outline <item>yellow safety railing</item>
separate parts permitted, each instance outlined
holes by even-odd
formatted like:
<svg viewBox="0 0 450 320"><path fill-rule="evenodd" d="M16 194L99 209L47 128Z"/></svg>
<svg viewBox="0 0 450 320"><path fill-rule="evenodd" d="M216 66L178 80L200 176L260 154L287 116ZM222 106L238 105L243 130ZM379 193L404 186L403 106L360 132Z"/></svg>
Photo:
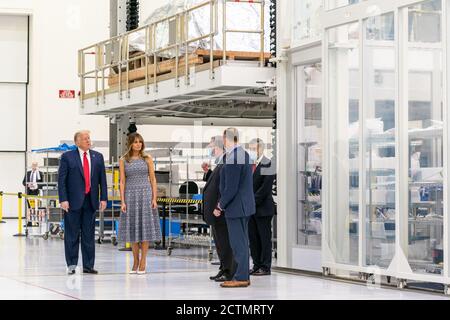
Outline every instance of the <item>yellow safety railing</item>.
<svg viewBox="0 0 450 320"><path fill-rule="evenodd" d="M55 196L43 196L27 195L20 192L16 193L12 193L0 192L0 221L2 221L3 213L3 197L8 196L10 196L17 197L18 203L17 207L18 209L18 233L13 236L19 237L23 237L27 235L23 233L23 210L24 204L23 200L28 198L35 199L52 199L56 200L59 198Z"/></svg>
<svg viewBox="0 0 450 320"><path fill-rule="evenodd" d="M157 202L163 204L161 203L170 204L201 204L204 202L201 200L188 199L176 198L157 198ZM118 197L114 197L109 200L118 201L122 200Z"/></svg>
<svg viewBox="0 0 450 320"><path fill-rule="evenodd" d="M150 94L150 87L152 83L154 92L158 92L158 69L161 64L158 60L163 52L176 51L170 55L175 59L175 87L179 86L181 51L184 47L184 75L186 84L189 84L190 74L190 60L189 47L192 43L208 39L210 44L209 53L209 60L210 77L214 80L214 41L218 33L219 0L209 0L174 15L162 19L153 23L82 49L78 51L78 72L80 79L80 98L82 107L87 95L94 94L98 106L100 97L103 104L106 100L106 82L109 78L109 74L115 73L118 77L118 85L109 88L107 92L118 92L119 99L123 99L123 92L130 96L130 65L138 61L144 61L145 71L145 93ZM265 63L264 40L265 33L264 28L264 8L265 4L264 0L220 0L223 5L223 62L227 61L227 33L247 33L260 34L261 39L260 58L260 66L263 67ZM226 22L228 14L226 8L229 2L261 5L261 24L259 30L248 30L228 29ZM210 11L210 29L208 33L194 37L189 37L189 21L191 13L208 7ZM176 35L174 41L161 48L157 46L158 29L164 24L175 25ZM145 34L145 51L130 58L130 39L140 34ZM94 79L94 92L86 92L86 79ZM94 57L94 66L88 69L86 59L89 55ZM150 77L154 78L151 84Z"/></svg>
<svg viewBox="0 0 450 320"><path fill-rule="evenodd" d="M23 195L22 193L18 193L18 234L14 235L19 237L26 236L22 231L23 227L22 224L23 206Z"/></svg>
<svg viewBox="0 0 450 320"><path fill-rule="evenodd" d="M22 222L23 210L23 200L24 196L23 193L18 192L20 193L2 193L1 199L4 196L13 196L17 197L18 201L18 234L14 235L14 236L18 237L22 237L27 236L22 232L23 230ZM3 210L3 201L1 201L0 204L1 204L0 211L1 213Z"/></svg>
<svg viewBox="0 0 450 320"><path fill-rule="evenodd" d="M14 237L24 237L27 235L23 233L23 199L27 199L27 198L36 200L41 199L49 199L58 200L58 197L54 196L43 196L27 195L20 192L16 193L8 193L0 192L0 222L2 221L3 215L3 196L12 196L17 197L18 201L18 233ZM185 199L175 198L158 198L157 202L164 205L167 204L202 204L202 200ZM121 251L128 251L132 248L130 243L126 243L125 248L121 249ZM120 197L113 197L109 200L116 201L120 201Z"/></svg>

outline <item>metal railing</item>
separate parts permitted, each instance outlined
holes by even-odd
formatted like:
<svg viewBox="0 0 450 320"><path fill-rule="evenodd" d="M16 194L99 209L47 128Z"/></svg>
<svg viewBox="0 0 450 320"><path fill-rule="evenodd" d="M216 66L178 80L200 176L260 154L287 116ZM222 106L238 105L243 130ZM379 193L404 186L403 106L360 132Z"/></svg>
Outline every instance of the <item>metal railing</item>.
<svg viewBox="0 0 450 320"><path fill-rule="evenodd" d="M214 79L214 42L219 32L218 22L219 10L219 1L223 4L223 63L227 62L227 33L247 33L260 35L260 66L263 67L265 63L264 40L265 34L264 25L265 15L264 17L265 0L210 0L197 5L177 14L162 19L153 23L82 49L78 51L78 74L80 78L80 98L82 106L86 96L86 81L94 78L94 93L97 105L99 105L101 97L103 105L106 101L106 82L112 74L118 76L118 85L114 88L110 88L113 92L117 92L121 101L125 90L128 99L130 95L130 65L139 61L144 61L145 71L145 93L150 94L150 86L153 85L154 92L158 92L158 68L160 64L158 60L163 53L171 52L172 57L175 61L175 86L179 88L180 68L180 59L183 55L181 51L184 47L184 76L186 85L189 85L190 79L189 46L193 43L208 39L210 44L209 53L209 62L210 78ZM227 29L227 6L230 2L246 4L260 4L261 9L260 30ZM192 13L209 7L209 18L210 28L208 33L195 37L189 37L189 20ZM175 24L175 40L161 48L157 47L157 29L164 25ZM130 58L130 38L139 34L143 32L145 40L145 50L137 55ZM87 56L94 56L94 66L87 70L86 63ZM152 73L152 81L149 77ZM149 69L153 65L153 70Z"/></svg>

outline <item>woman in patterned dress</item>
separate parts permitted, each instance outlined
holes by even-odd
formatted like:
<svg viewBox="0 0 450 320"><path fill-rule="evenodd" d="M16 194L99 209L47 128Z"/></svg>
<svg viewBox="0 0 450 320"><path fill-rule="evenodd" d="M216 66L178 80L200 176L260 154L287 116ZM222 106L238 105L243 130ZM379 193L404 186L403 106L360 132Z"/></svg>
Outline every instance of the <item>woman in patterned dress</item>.
<svg viewBox="0 0 450 320"><path fill-rule="evenodd" d="M127 243L131 243L134 261L130 274L145 274L146 270L147 254L150 242L160 241L162 237L160 229L157 201L157 187L154 169L153 159L144 152L145 148L144 141L141 135L137 133L129 134L127 145L128 149L127 153L120 159L120 182L121 212L119 232L119 241Z"/></svg>

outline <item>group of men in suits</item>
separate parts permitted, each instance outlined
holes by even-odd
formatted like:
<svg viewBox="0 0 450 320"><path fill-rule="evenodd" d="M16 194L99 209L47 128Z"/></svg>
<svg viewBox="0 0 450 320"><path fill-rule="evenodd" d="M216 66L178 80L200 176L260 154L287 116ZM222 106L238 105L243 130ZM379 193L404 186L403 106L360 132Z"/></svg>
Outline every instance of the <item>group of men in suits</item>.
<svg viewBox="0 0 450 320"><path fill-rule="evenodd" d="M221 286L225 288L246 287L250 286L250 275L259 276L270 275L272 259L272 220L275 213L275 207L272 194L272 188L275 176L270 160L264 156L264 142L260 139L255 139L250 142L248 152L239 145L239 134L236 128L228 128L222 136L213 137L208 147L215 162L216 167L212 170L204 166L206 184L203 190L203 210L205 222L211 225L216 247L220 262L220 269L218 275L209 278L217 282L221 282ZM249 250L253 261L253 269L249 269Z"/></svg>

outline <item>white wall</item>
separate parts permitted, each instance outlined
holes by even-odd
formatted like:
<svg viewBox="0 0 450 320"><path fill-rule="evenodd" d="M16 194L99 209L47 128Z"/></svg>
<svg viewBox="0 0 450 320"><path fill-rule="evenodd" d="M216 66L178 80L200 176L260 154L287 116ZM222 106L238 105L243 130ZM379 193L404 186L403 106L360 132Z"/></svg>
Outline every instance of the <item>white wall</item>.
<svg viewBox="0 0 450 320"><path fill-rule="evenodd" d="M58 89L66 89L79 90L79 80L77 74L77 50L81 48L105 39L109 36L109 0L66 0L62 1L46 0L33 0L31 59L31 84L30 100L29 149L39 148L56 145L62 140L71 140L75 131L85 128L92 130L93 139L106 141L109 137L107 119L102 117L79 116L78 111L78 99L69 100L59 99Z"/></svg>
<svg viewBox="0 0 450 320"><path fill-rule="evenodd" d="M22 180L24 176L25 153L4 153L0 155L0 187L0 191L13 193L20 192L24 191L22 184ZM3 217L17 217L18 213L18 196L4 196L3 203ZM6 187L9 189L2 189Z"/></svg>
<svg viewBox="0 0 450 320"><path fill-rule="evenodd" d="M0 135L3 137L0 140L0 191L7 192L18 192L22 190L21 182L23 177L25 164L26 136L26 112L27 92L28 72L27 68L28 62L28 17L25 15L11 15L2 11L0 13L0 125ZM6 217L17 215L17 197L5 197L2 209L4 210L3 216Z"/></svg>
<svg viewBox="0 0 450 320"><path fill-rule="evenodd" d="M9 12L13 13L24 12L29 12L31 9L33 4L33 0L0 0L0 12Z"/></svg>

